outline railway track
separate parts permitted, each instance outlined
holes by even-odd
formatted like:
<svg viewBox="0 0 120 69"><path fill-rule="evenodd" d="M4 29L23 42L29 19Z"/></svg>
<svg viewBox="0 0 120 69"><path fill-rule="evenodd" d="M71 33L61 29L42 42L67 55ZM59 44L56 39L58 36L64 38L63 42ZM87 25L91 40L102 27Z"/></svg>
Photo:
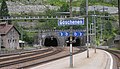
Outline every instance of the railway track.
<svg viewBox="0 0 120 69"><path fill-rule="evenodd" d="M52 61L56 60L69 56L69 51L66 55L64 52L64 56L62 53L62 55L58 54L59 55L61 55L57 57L57 54L56 57L57 58L51 58L53 59L42 61L44 62L39 62L34 64L25 66L18 68L19 69L26 69L27 67L27 69L31 67L35 66L46 63ZM76 54L82 52L86 50L86 48L81 48L78 50L73 52L73 54ZM65 52L66 52L66 51L65 50Z"/></svg>
<svg viewBox="0 0 120 69"><path fill-rule="evenodd" d="M0 69L4 68L2 69L9 69L7 68L12 69L22 69L29 68L29 67L41 64L55 60L68 56L69 56L69 54L63 55L59 55L58 53L62 52L64 49L62 48L54 48L52 51L46 52L40 54L40 53L35 55L31 54L33 55L30 57L24 56L26 57L20 56L24 58L21 59L19 56L19 59L15 60L15 61L11 59L13 58L9 59L11 61L7 62L9 61L3 61L2 59L3 63L0 62ZM81 52L85 50L86 49L81 49L83 50L78 50L77 52L73 52L76 53ZM55 58L55 54L58 54L56 57ZM31 55L30 53L29 55Z"/></svg>
<svg viewBox="0 0 120 69"><path fill-rule="evenodd" d="M51 50L52 49L42 51L42 52L35 53L24 55L17 56L8 58L1 59L0 66L0 68L6 67L10 67L9 66L18 64L23 63L34 60L40 59L45 57L50 56L54 54L56 54L62 51L62 49L58 48L54 48Z"/></svg>
<svg viewBox="0 0 120 69"><path fill-rule="evenodd" d="M32 50L27 50L29 51L25 50L27 51L22 50L17 52L9 53L4 54L0 54L0 57L7 57L16 55L21 54L34 53L40 51L45 50L49 49L48 50L53 48L49 47L47 48L40 49Z"/></svg>
<svg viewBox="0 0 120 69"><path fill-rule="evenodd" d="M112 57L116 59L116 63L115 68L120 69L120 51L113 50L105 49L104 50L112 54L114 56Z"/></svg>
<svg viewBox="0 0 120 69"><path fill-rule="evenodd" d="M2 62L11 60L16 59L22 58L30 56L34 56L35 55L40 54L54 50L52 49L54 48L49 48L47 48L49 49L39 50L35 51L37 50L33 51L24 52L20 53L12 54L3 55L3 57L1 54L0 58L1 63Z"/></svg>

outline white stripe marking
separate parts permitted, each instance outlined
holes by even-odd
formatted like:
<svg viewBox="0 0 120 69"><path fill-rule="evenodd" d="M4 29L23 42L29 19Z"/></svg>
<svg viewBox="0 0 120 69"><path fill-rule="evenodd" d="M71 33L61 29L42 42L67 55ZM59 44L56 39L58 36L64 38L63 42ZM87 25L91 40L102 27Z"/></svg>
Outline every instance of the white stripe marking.
<svg viewBox="0 0 120 69"><path fill-rule="evenodd" d="M111 55L111 54L106 51L104 51L107 55L108 53L108 57L109 56L111 61L110 65L110 69L113 69L113 59Z"/></svg>

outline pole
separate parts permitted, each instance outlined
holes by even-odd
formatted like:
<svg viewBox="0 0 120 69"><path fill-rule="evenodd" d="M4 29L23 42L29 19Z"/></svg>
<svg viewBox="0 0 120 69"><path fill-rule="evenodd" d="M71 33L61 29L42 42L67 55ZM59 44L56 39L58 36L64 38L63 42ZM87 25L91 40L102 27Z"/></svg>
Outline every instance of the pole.
<svg viewBox="0 0 120 69"><path fill-rule="evenodd" d="M86 16L87 28L87 58L89 58L89 52L88 45L89 41L88 30L88 0L86 0Z"/></svg>
<svg viewBox="0 0 120 69"><path fill-rule="evenodd" d="M72 0L70 0L70 10L69 8L70 13L70 17L72 17Z"/></svg>
<svg viewBox="0 0 120 69"><path fill-rule="evenodd" d="M120 34L120 0L118 0L118 10L119 22L119 36Z"/></svg>
<svg viewBox="0 0 120 69"><path fill-rule="evenodd" d="M93 28L93 23L91 23L90 26L90 46L94 45L92 43L92 34L93 36L92 32Z"/></svg>
<svg viewBox="0 0 120 69"><path fill-rule="evenodd" d="M120 0L118 0L118 9L119 21L119 30L120 32ZM120 34L120 33L119 33L119 34Z"/></svg>
<svg viewBox="0 0 120 69"><path fill-rule="evenodd" d="M73 68L73 56L72 51L73 53L72 46L72 25L70 28L70 67Z"/></svg>
<svg viewBox="0 0 120 69"><path fill-rule="evenodd" d="M73 56L72 51L73 53L72 46L72 25L70 28L70 67L73 68ZM72 17L72 0L70 0L70 10L69 8L70 12L70 17Z"/></svg>
<svg viewBox="0 0 120 69"><path fill-rule="evenodd" d="M94 29L93 24L92 22L90 26L91 26L91 33L90 31L91 35L90 39L91 45L92 47L93 44L93 38L92 40L93 36L93 27ZM93 19L92 18L92 20L93 20Z"/></svg>
<svg viewBox="0 0 120 69"><path fill-rule="evenodd" d="M21 39L23 42L23 28L21 28L22 32L21 35ZM24 45L22 45L22 51L24 49Z"/></svg>
<svg viewBox="0 0 120 69"><path fill-rule="evenodd" d="M91 41L92 39L91 40L92 36L92 31L91 33L92 29L92 24L90 24L90 47L91 45Z"/></svg>
<svg viewBox="0 0 120 69"><path fill-rule="evenodd" d="M100 40L102 44L102 29L103 31L102 26L102 22L101 25L101 40ZM101 19L101 17L99 18ZM100 20L100 21L101 21L102 20Z"/></svg>
<svg viewBox="0 0 120 69"><path fill-rule="evenodd" d="M96 25L95 14L95 6L94 8L94 24L95 36L95 54L96 52Z"/></svg>
<svg viewBox="0 0 120 69"><path fill-rule="evenodd" d="M1 37L1 33L0 36L0 52L1 50L1 43L2 45Z"/></svg>
<svg viewBox="0 0 120 69"><path fill-rule="evenodd" d="M41 35L40 38L41 36L40 43L40 49L42 46L42 33L43 33L41 29L40 33L41 31Z"/></svg>

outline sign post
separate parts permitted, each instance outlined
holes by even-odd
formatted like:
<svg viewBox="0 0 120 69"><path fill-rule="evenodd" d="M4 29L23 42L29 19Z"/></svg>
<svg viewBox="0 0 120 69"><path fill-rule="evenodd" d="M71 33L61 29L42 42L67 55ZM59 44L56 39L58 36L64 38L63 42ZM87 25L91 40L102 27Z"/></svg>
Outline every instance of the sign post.
<svg viewBox="0 0 120 69"><path fill-rule="evenodd" d="M70 67L73 68L73 50L72 45L73 41L72 37L73 35L76 36L80 36L84 33L80 32L74 32L73 34L72 27L72 25L84 25L84 18L79 18L75 19L69 18L71 19L64 19L58 20L58 26L62 26L69 25L71 26L70 29L70 42L69 41L70 45ZM60 36L68 36L69 34L68 32L60 32L60 34L59 32Z"/></svg>
<svg viewBox="0 0 120 69"><path fill-rule="evenodd" d="M72 36L72 25L70 28L70 67L73 67L73 57L72 53L73 53L72 45L73 41Z"/></svg>
<svg viewBox="0 0 120 69"><path fill-rule="evenodd" d="M70 54L70 67L73 68L73 61L72 48L72 29L73 27L71 25L70 30L71 34L70 35L70 51L71 49ZM72 17L72 0L70 0L70 10L69 8L70 12L70 17Z"/></svg>
<svg viewBox="0 0 120 69"><path fill-rule="evenodd" d="M87 49L87 58L89 58L89 49L88 49L89 37L88 32L89 34L88 29L88 0L86 0L86 17L87 29L86 27L87 31L87 45L86 43Z"/></svg>
<svg viewBox="0 0 120 69"><path fill-rule="evenodd" d="M72 48L72 42L73 44L72 33L73 32L72 29L72 25L84 25L84 18L80 18L78 19L74 18L73 20L72 15L72 0L70 0L70 9L69 7L70 15L70 19L65 19L61 20L63 19L59 20L58 21L58 26L62 26L69 25L71 26L70 29L70 67L73 68L73 58L72 51L73 53Z"/></svg>

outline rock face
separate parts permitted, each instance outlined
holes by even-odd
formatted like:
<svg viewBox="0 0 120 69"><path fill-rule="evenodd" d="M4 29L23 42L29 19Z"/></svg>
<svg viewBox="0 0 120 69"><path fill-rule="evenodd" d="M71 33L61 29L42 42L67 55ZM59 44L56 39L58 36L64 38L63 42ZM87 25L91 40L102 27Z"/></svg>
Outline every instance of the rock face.
<svg viewBox="0 0 120 69"><path fill-rule="evenodd" d="M114 14L118 13L118 8L116 7L111 7L99 5L95 5L93 6L89 6L89 10L88 8L89 11L94 11L94 7L95 9L96 10L100 12L105 12L103 11L110 13L110 14Z"/></svg>
<svg viewBox="0 0 120 69"><path fill-rule="evenodd" d="M54 10L52 9L56 10L60 7L48 5L44 6L45 5L25 5L19 2L15 2L7 1L6 4L7 2L9 12L12 13L28 13L33 12L34 13L43 12L48 8L52 10Z"/></svg>
<svg viewBox="0 0 120 69"><path fill-rule="evenodd" d="M25 5L20 2L15 1L17 2L15 2L7 1L6 2L8 6L9 13L36 13L43 12L49 8L49 9L53 10L57 10L61 7L57 6L45 5ZM118 8L116 7L112 7L97 5L93 5L93 6L89 6L89 10L88 8L89 11L94 11L94 7L95 7L95 10L102 12L103 12L103 7L104 8L104 12L105 11L111 14L115 14L118 13ZM73 6L72 11L80 11L80 7L74 7Z"/></svg>

